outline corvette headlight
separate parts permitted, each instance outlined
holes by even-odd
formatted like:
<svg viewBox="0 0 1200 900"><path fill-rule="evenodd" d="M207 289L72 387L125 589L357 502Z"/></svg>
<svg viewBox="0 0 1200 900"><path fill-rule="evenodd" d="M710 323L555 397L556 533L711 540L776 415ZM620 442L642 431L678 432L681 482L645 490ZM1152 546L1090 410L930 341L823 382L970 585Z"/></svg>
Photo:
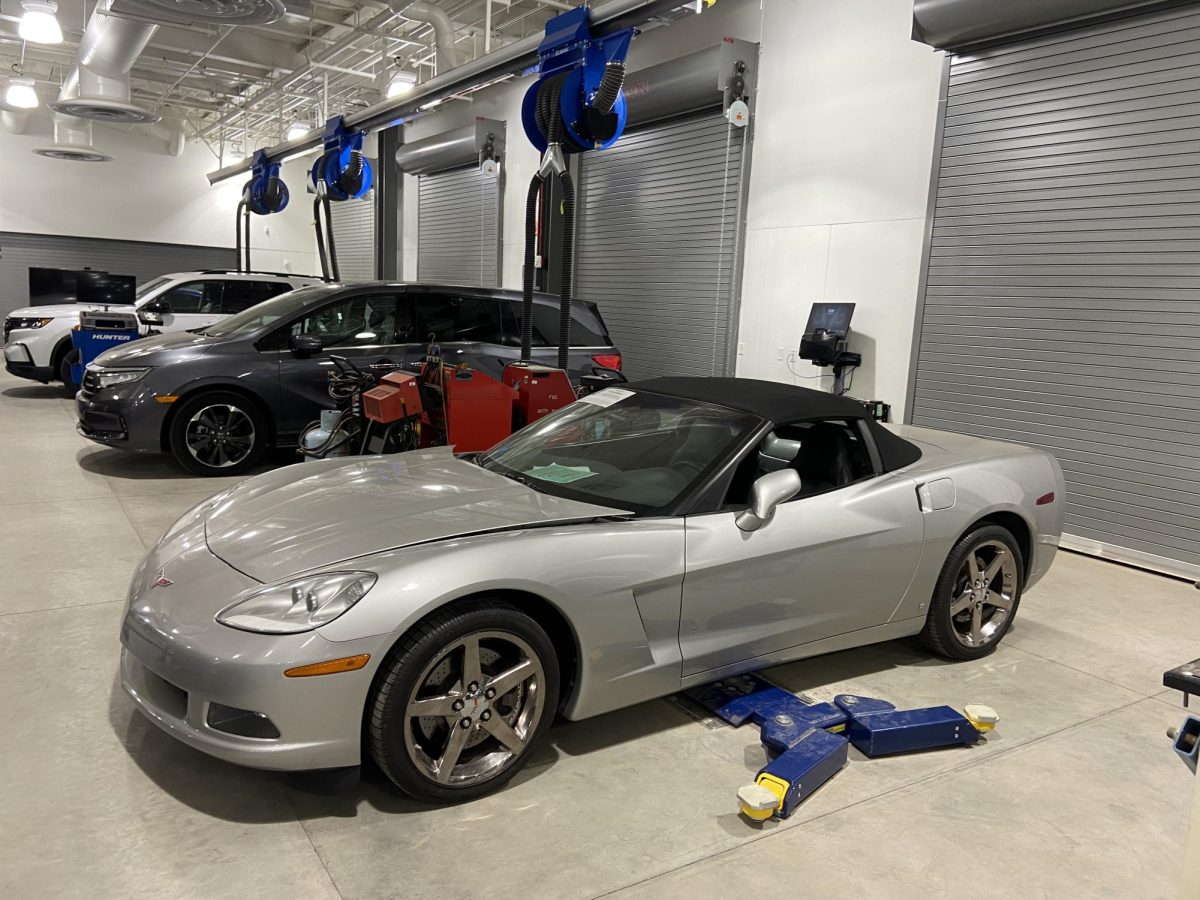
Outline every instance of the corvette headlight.
<svg viewBox="0 0 1200 900"><path fill-rule="evenodd" d="M89 373L95 375L98 382L96 387L101 389L139 381L149 372L150 368L106 369L95 367L89 367Z"/></svg>
<svg viewBox="0 0 1200 900"><path fill-rule="evenodd" d="M309 631L328 623L345 612L363 597L377 581L377 575L367 572L329 572L291 580L245 592L216 615L216 620L222 624L242 630L270 634L285 634Z"/></svg>

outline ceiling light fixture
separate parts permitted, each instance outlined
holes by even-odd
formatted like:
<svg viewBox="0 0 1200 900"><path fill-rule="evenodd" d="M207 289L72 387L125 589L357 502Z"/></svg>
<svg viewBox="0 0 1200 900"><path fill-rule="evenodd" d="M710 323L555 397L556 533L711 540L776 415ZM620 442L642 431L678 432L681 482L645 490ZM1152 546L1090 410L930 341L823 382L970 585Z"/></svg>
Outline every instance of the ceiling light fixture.
<svg viewBox="0 0 1200 900"><path fill-rule="evenodd" d="M307 135L311 129L307 123L297 120L291 124L286 133L286 140L289 141L299 140Z"/></svg>
<svg viewBox="0 0 1200 900"><path fill-rule="evenodd" d="M415 87L417 80L416 73L398 68L392 75L388 83L385 93L387 99L392 99L410 93Z"/></svg>
<svg viewBox="0 0 1200 900"><path fill-rule="evenodd" d="M34 79L25 77L12 77L9 81L9 85L5 97L6 102L9 106L19 109L32 109L37 107L39 102L34 86Z"/></svg>
<svg viewBox="0 0 1200 900"><path fill-rule="evenodd" d="M63 35L56 17L57 3L52 0L20 0L24 13L18 26L18 33L21 38L32 43L43 44L60 44L63 40Z"/></svg>

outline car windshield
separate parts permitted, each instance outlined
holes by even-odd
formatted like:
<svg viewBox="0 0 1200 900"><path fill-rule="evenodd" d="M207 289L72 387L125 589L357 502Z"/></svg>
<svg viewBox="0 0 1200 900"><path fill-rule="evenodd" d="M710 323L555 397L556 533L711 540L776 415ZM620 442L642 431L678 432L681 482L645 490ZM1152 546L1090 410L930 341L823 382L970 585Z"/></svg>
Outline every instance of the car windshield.
<svg viewBox="0 0 1200 900"><path fill-rule="evenodd" d="M478 459L480 466L518 480L542 492L642 513L666 512L725 459L760 421L752 415L692 400L619 388L610 388L584 398L519 431Z"/></svg>
<svg viewBox="0 0 1200 900"><path fill-rule="evenodd" d="M148 295L171 281L171 278L167 276L160 276L142 284L137 287L135 295L135 302L143 299Z"/></svg>
<svg viewBox="0 0 1200 900"><path fill-rule="evenodd" d="M327 293L328 289L323 285L317 285L288 292L262 302L197 331L202 334L214 337L232 337L252 334L278 321L299 311L315 296Z"/></svg>

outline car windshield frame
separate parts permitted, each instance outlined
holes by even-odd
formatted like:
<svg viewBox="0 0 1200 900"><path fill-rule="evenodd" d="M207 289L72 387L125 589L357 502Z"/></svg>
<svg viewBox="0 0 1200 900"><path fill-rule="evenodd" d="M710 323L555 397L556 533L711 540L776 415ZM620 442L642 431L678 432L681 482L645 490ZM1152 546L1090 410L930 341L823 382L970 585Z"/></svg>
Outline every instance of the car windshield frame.
<svg viewBox="0 0 1200 900"><path fill-rule="evenodd" d="M173 281L173 277L164 275L165 276L158 276L136 287L134 303L139 303L144 300L150 295L169 284Z"/></svg>
<svg viewBox="0 0 1200 900"><path fill-rule="evenodd" d="M527 426L473 460L481 467L517 481L541 493L633 513L639 516L676 516L690 502L762 428L765 422L754 414L703 401L623 388L611 388L583 398ZM688 430L677 442L645 448L651 455L636 457L638 463L654 460L652 454L669 455L671 463L620 469L614 457L562 454L572 465L548 458L545 452L554 432L577 428L579 436L560 446L580 451L611 443L616 451L625 450L617 444L654 443L653 436L659 432ZM705 448L690 461L691 476L677 472L674 457L683 450L695 425L718 426L716 446ZM627 477L635 473L661 481L673 471L687 478L672 494L668 486L647 481L640 485ZM583 432L609 426L615 431L609 438L589 439ZM586 489L585 482L599 474L597 485L613 484L612 493ZM645 488L647 496L634 500L620 492ZM651 414L674 417L664 424L648 425ZM602 465L604 469L584 475L579 474L589 463ZM621 413L633 414L632 420L620 421ZM621 407L632 397L642 402ZM728 428L728 436L722 439L719 428ZM621 425L634 429L624 433ZM533 473L543 468L542 477Z"/></svg>
<svg viewBox="0 0 1200 900"><path fill-rule="evenodd" d="M305 312L314 297L325 297L329 294L328 286L322 284L309 286L285 292L262 301L240 312L228 316L202 329L198 329L197 333L216 338L227 338L250 337L266 330L272 330L282 325L291 317ZM274 316L268 321L264 320L266 316Z"/></svg>

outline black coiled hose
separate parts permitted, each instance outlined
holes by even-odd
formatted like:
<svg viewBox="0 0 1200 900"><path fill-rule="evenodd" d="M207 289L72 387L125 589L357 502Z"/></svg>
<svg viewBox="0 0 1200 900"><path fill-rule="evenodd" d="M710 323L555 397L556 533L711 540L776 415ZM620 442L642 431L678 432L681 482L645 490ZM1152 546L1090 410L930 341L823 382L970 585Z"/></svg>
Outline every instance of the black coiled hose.
<svg viewBox="0 0 1200 900"><path fill-rule="evenodd" d="M541 174L536 172L531 180L527 194L525 228L526 237L524 254L521 339L521 362L529 363L531 357L533 326L533 295L535 271L536 239L536 227L539 199L543 181Z"/></svg>
<svg viewBox="0 0 1200 900"><path fill-rule="evenodd" d="M357 149L353 149L346 167L339 176L338 183L343 193L353 197L361 190L363 183L363 175L365 164L363 153Z"/></svg>
<svg viewBox="0 0 1200 900"><path fill-rule="evenodd" d="M570 332L572 318L575 193L570 173L564 170L560 175L560 182L563 196L562 203L562 255L560 305L560 319L558 361L558 368L566 370L569 362Z"/></svg>
<svg viewBox="0 0 1200 900"><path fill-rule="evenodd" d="M625 63L620 61L611 61L605 64L605 69L593 100L593 107L602 114L607 114L611 113L619 97L622 88L625 75Z"/></svg>
<svg viewBox="0 0 1200 900"><path fill-rule="evenodd" d="M246 254L248 258L248 245L249 235L247 205L245 198L238 203L235 216L237 265L239 272L248 270L248 266L243 267L244 252L243 229L245 224L245 238Z"/></svg>
<svg viewBox="0 0 1200 900"><path fill-rule="evenodd" d="M316 241L323 279L327 282L340 282L340 272L338 266L332 222L330 200L323 191L314 199L313 210ZM322 212L324 216L324 224L322 220Z"/></svg>

